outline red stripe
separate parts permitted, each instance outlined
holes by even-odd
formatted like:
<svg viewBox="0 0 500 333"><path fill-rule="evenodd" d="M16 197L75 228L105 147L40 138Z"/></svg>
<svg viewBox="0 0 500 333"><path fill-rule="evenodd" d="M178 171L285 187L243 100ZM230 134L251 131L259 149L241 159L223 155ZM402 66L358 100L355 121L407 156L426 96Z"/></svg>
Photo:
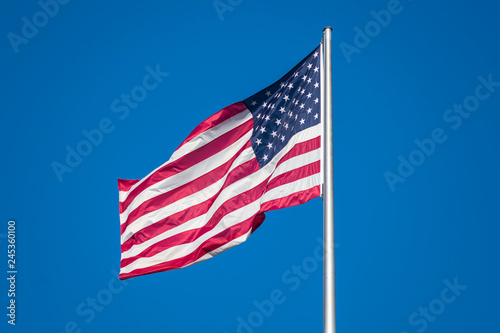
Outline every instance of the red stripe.
<svg viewBox="0 0 500 333"><path fill-rule="evenodd" d="M199 228L189 230L175 234L170 237L155 243L138 254L134 257L126 258L121 261L121 267L125 267L140 258L147 257L151 257L163 251L176 246L193 242L200 237L214 229L224 217L234 211L243 207L255 201L265 193L268 179L265 180L253 188L238 195L226 201L215 211L206 224Z"/></svg>
<svg viewBox="0 0 500 333"><path fill-rule="evenodd" d="M223 188L248 175L258 170L258 165L255 160L251 160L250 163L246 163L232 171L218 193L211 198L197 205L188 208L180 212L176 213L138 231L135 234L122 244L122 252L129 250L132 246L143 243L143 242L169 230L183 223L206 213ZM318 162L312 171L303 170L292 173L289 172L284 175L278 176L270 182L267 188L268 190L281 185L319 172L320 163ZM281 160L278 165L291 158L318 148L321 142L319 137L295 145ZM166 198L164 203L157 202L154 206L160 208L181 198L174 197L175 193L172 191L161 195ZM121 226L121 233L123 233L128 225L134 220L138 218L133 216L138 215L135 210L128 217L129 220ZM190 183L185 185L188 192ZM238 177L232 176L238 171ZM151 206L148 201L146 207ZM144 214L150 212L145 210ZM157 209L155 208L149 211Z"/></svg>
<svg viewBox="0 0 500 333"><path fill-rule="evenodd" d="M269 182L267 189L268 191L272 189L307 177L316 174L320 173L320 166L321 164L319 160L315 162L311 163L301 167L291 170L279 175Z"/></svg>
<svg viewBox="0 0 500 333"><path fill-rule="evenodd" d="M184 210L167 217L153 224L138 231L122 244L121 251L124 252L130 249L133 245L140 244L156 236L182 224L187 221L199 216L205 214L224 188L249 175L259 170L259 164L255 158L232 170L228 175L225 182L219 191L209 199L194 206L189 207Z"/></svg>
<svg viewBox="0 0 500 333"><path fill-rule="evenodd" d="M279 209L293 206L297 205L302 204L316 197L320 197L320 185L313 186L313 188L294 193L282 198L277 199L266 202L261 205L261 211L267 211Z"/></svg>
<svg viewBox="0 0 500 333"><path fill-rule="evenodd" d="M118 185L119 191L129 191L131 187L141 180L134 180L118 179ZM122 210L122 205L121 198L119 198L119 211L120 213L124 210Z"/></svg>
<svg viewBox="0 0 500 333"><path fill-rule="evenodd" d="M181 144L176 150L177 150L192 139L197 136L211 128L212 128L220 124L247 109L246 105L242 102L238 102L222 109L218 112L208 118L197 126Z"/></svg>
<svg viewBox="0 0 500 333"><path fill-rule="evenodd" d="M118 179L118 183L119 191L127 191L134 185L141 180L132 180L122 179Z"/></svg>
<svg viewBox="0 0 500 333"><path fill-rule="evenodd" d="M292 158L309 152L317 149L321 147L321 138L319 135L318 137L299 143L292 147L292 149L281 158L277 165L279 165L284 162Z"/></svg>
<svg viewBox="0 0 500 333"><path fill-rule="evenodd" d="M126 267L138 259L151 257L167 249L178 245L190 243L214 228L225 215L258 199L265 191L320 172L320 162L317 161L287 172L275 178L266 185L267 179L256 187L224 202L217 210L205 225L199 228L175 234L150 246L139 254L131 258L121 260L121 268ZM135 276L181 268L199 259L207 253L216 249L251 230L253 231L259 227L264 219L263 211L278 209L301 204L320 195L320 186L318 185L310 189L294 193L282 198L276 199L262 204L260 212L249 219L227 229L205 241L193 252L181 258L168 261L124 274L120 274L120 279L127 279ZM210 199L177 213L138 231L122 245L122 253L128 250L135 244L139 244L198 216L206 214L213 203L224 188L235 181L259 170L256 158L252 160L231 171L220 191ZM127 225L141 215L146 214L202 189L204 181L211 182L206 186L223 177L224 167L213 170L218 174L213 176L203 175L193 181L167 193L161 194L158 200L151 199L143 203L128 216L133 218L127 221ZM322 140L318 137L296 145L280 159L278 165L294 157L301 155L319 148ZM251 165L250 172L246 170L248 166L242 167L247 163ZM198 189L191 189L191 185L198 186ZM172 174L178 173L176 169Z"/></svg>
<svg viewBox="0 0 500 333"><path fill-rule="evenodd" d="M265 213L258 213L250 218L225 230L204 242L195 251L184 257L169 261L163 263L140 269L137 269L131 272L119 275L120 280L124 280L136 276L171 270L180 268L199 259L208 253L219 248L234 239L246 234L250 230L254 231L262 223L265 218Z"/></svg>
<svg viewBox="0 0 500 333"><path fill-rule="evenodd" d="M130 192L124 203L123 201L122 209L125 211L132 201L143 191L154 184L191 167L220 151L228 147L253 129L253 120L251 119L233 129L207 144L195 150L173 162L166 165L156 171Z"/></svg>
<svg viewBox="0 0 500 333"><path fill-rule="evenodd" d="M141 204L128 214L127 219L121 226L121 233L125 232L126 227L142 216L166 206L181 199L199 191L209 186L224 177L239 155L245 150L251 146L250 139L232 158L220 166L210 172L203 175L179 187L142 202Z"/></svg>

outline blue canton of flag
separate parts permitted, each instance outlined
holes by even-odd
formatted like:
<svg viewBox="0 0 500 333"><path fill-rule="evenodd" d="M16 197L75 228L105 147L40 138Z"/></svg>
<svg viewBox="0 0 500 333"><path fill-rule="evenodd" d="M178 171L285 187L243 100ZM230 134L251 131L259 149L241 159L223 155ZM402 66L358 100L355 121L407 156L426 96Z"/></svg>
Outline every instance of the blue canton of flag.
<svg viewBox="0 0 500 333"><path fill-rule="evenodd" d="M320 81L320 46L277 82L249 98L244 100L245 104L252 113L254 120L251 142L260 166L265 166L282 148L286 146L290 138L297 133L310 127L319 124L321 120L320 99L321 88Z"/></svg>

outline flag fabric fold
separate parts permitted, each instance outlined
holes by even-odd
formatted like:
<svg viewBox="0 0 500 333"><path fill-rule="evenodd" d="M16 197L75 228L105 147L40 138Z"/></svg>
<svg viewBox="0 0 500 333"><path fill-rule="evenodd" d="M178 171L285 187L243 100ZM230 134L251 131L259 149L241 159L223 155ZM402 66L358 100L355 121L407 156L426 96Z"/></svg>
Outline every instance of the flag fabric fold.
<svg viewBox="0 0 500 333"><path fill-rule="evenodd" d="M302 204L315 197L320 197L322 180L320 175L322 126L321 117L320 46L277 82L247 99L224 108L198 125L176 150L168 161L141 180L118 180L121 233L121 259L120 280L142 275L181 268L203 261L245 241L264 221L266 211Z"/></svg>

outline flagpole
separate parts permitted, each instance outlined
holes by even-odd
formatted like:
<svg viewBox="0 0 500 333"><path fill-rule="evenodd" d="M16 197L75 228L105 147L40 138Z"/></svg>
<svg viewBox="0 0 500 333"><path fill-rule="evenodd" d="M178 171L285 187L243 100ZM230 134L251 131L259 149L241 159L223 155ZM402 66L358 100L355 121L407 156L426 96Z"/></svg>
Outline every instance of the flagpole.
<svg viewBox="0 0 500 333"><path fill-rule="evenodd" d="M323 31L324 36L323 41L324 58L323 93L324 141L324 173L323 198L324 210L323 233L324 250L323 281L323 321L324 333L336 333L335 298L335 276L334 233L334 199L333 176L333 146L332 105L332 73L331 50L331 37L332 27L326 27Z"/></svg>

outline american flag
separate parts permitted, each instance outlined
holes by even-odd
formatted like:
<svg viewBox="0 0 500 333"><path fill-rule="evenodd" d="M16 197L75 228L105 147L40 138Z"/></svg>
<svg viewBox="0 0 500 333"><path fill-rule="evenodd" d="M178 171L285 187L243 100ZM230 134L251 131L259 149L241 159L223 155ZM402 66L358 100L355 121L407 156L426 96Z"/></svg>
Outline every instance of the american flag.
<svg viewBox="0 0 500 333"><path fill-rule="evenodd" d="M140 180L118 180L121 233L121 279L147 274L181 268L203 261L245 241L263 222L266 211L302 204L311 199L320 196L322 180L320 176L321 146L321 79L320 46L277 82L247 99L224 108L201 123L183 142L167 162Z"/></svg>

